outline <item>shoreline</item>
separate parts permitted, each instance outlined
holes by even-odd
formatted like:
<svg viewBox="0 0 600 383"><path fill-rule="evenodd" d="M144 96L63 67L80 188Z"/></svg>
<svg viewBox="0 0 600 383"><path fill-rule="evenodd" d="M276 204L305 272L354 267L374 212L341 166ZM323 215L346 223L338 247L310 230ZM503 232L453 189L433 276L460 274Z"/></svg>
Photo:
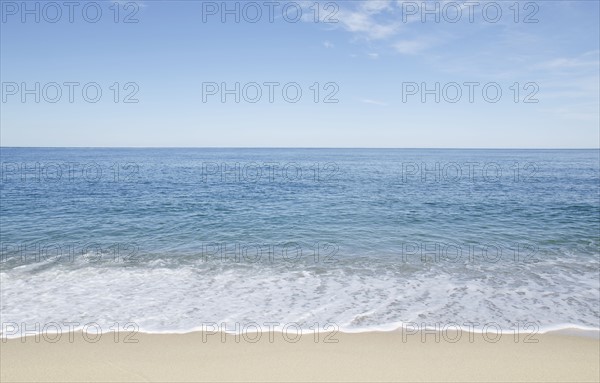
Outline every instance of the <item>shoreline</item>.
<svg viewBox="0 0 600 383"><path fill-rule="evenodd" d="M436 323L437 327L415 323L402 323L401 325L351 329L346 328L342 329L337 328L333 332L322 327L314 328L299 327L291 326L295 329L299 329L303 337L314 333L323 334L334 332L341 334L386 333L406 332L411 333L415 331L442 332L451 332L457 329L450 323L443 324L448 328ZM499 328L501 336L525 335L563 335L600 340L600 328L594 328L581 325L567 324L563 325L555 325L533 331L523 330L516 331L513 329ZM20 329L19 323L13 322L4 322L2 329L8 328L11 333L7 335L0 331L0 342L17 339L47 335L48 336L59 333L66 334L70 332L82 333L84 326L77 326L70 328L65 328L66 331L51 331L57 327L53 326L47 331L33 331ZM282 326L266 327L271 331L263 331L259 323L259 331L254 325L249 328L245 327L243 331L222 330L227 328L224 322L207 322L205 326L211 325L211 332L223 333L231 336L261 332L266 333L271 332L282 333ZM197 327L190 330L170 330L158 331L135 328L135 334L155 335L184 335L207 332L205 327ZM496 333L493 326L484 331L482 327L461 326L457 328L463 333L482 334L486 332L490 334ZM97 325L103 334L115 333L112 326L109 330ZM55 324L60 326L59 322L51 322L47 324ZM23 328L27 328L28 323L23 323ZM121 333L127 333L127 331L120 330ZM493 321L489 325L496 325ZM10 329L10 325L17 325ZM18 331L25 332L19 335ZM291 325L298 322L290 322ZM91 330L91 334L96 333Z"/></svg>
<svg viewBox="0 0 600 383"><path fill-rule="evenodd" d="M54 343L43 340L36 342L29 338L4 340L0 343L1 381L8 381L291 381L461 381L465 382L510 381L598 381L600 374L600 340L587 337L555 333L537 334L537 342L529 342L523 337L504 336L493 343L473 332L454 341L458 332L448 332L446 338L439 333L426 330L407 336L400 331L348 333L339 332L327 339L328 333L306 334L297 339L284 337L282 332L237 335L219 332L197 332L182 334L158 334L138 333L127 339L128 332L113 333L96 341L85 341L82 332L74 332L72 338L64 336Z"/></svg>

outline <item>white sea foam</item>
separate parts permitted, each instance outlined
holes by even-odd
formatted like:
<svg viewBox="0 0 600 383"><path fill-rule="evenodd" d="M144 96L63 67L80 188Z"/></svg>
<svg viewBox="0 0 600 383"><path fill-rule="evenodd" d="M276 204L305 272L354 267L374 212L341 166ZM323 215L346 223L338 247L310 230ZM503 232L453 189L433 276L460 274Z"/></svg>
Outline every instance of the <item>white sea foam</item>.
<svg viewBox="0 0 600 383"><path fill-rule="evenodd" d="M153 266L100 267L79 263L59 266L31 265L0 273L2 322L23 325L31 330L38 324L77 322L80 329L83 324L96 323L104 330L131 322L142 332L159 333L178 333L201 330L203 326L223 325L226 332L252 331L250 324L279 323L276 330L291 322L305 329L327 330L326 325L343 332L390 331L407 326L438 329L456 324L475 332L483 331L484 326L515 332L546 332L571 329L571 333L598 331L598 280L593 268L564 265L551 262L513 268L480 266L469 269L463 265L460 273L449 267L430 266L411 269L405 265L362 263L304 268L283 266L261 267L254 265L209 265L200 263L178 264L162 260L154 262Z"/></svg>

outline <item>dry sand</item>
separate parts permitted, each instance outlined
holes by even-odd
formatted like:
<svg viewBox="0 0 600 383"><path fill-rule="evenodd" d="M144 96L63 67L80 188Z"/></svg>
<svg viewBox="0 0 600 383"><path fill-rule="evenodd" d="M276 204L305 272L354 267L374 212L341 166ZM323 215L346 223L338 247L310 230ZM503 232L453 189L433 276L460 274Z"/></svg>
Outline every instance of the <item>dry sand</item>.
<svg viewBox="0 0 600 383"><path fill-rule="evenodd" d="M303 335L297 343L286 342L281 333L273 333L272 344L267 333L263 333L259 342L253 343L242 337L237 344L233 335L210 335L205 343L201 333L176 334L136 334L137 343L124 343L123 335L116 344L112 334L105 334L96 344L84 341L81 333L74 333L73 344L65 333L57 343L51 343L41 338L37 344L35 338L13 339L0 343L1 381L123 381L342 381L346 382L367 381L371 382L390 381L455 381L466 382L507 381L514 382L523 381L598 382L600 378L600 343L598 339L556 334L537 335L538 343L524 343L524 335L515 343L513 335L504 334L498 343L486 342L481 334L463 334L459 342L452 343L442 337L437 344L433 334L426 335L424 343L418 334L404 337L400 331L334 335L339 343L325 343L323 333L315 344L314 334Z"/></svg>

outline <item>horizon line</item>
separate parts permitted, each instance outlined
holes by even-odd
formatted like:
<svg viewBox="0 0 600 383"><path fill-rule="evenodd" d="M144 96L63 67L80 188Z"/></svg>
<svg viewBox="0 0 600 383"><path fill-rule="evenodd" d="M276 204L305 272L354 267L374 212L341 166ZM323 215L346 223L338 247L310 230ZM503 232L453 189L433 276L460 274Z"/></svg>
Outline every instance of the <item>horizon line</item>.
<svg viewBox="0 0 600 383"><path fill-rule="evenodd" d="M268 146L264 147L256 146L168 146L4 146L0 145L0 149L316 149L314 150L323 149L388 149L415 150L600 150L600 147L576 147L572 148L550 147L324 147L304 147Z"/></svg>

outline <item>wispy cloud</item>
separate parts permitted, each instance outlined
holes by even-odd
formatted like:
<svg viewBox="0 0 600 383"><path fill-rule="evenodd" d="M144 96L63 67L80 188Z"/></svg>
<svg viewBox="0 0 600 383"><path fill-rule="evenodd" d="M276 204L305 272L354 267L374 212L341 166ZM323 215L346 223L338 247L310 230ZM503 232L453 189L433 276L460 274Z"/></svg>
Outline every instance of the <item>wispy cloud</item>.
<svg viewBox="0 0 600 383"><path fill-rule="evenodd" d="M418 54L422 52L430 46L430 43L427 41L422 39L420 40L404 40L396 42L391 46L399 53L409 55L413 55Z"/></svg>
<svg viewBox="0 0 600 383"><path fill-rule="evenodd" d="M596 68L600 66L599 51L590 51L592 52L587 52L577 57L562 57L553 59L542 63L538 66L539 68L554 69L571 69L592 68Z"/></svg>
<svg viewBox="0 0 600 383"><path fill-rule="evenodd" d="M387 24L379 23L368 14L357 12L343 12L341 14L340 21L345 29L354 33L360 33L364 36L371 39L382 39L387 38L395 34L399 30L399 25L393 24Z"/></svg>
<svg viewBox="0 0 600 383"><path fill-rule="evenodd" d="M329 41L324 41L323 44L324 47L328 49L336 47L335 46L335 45Z"/></svg>
<svg viewBox="0 0 600 383"><path fill-rule="evenodd" d="M384 39L392 36L398 32L401 26L399 20L395 19L389 20L383 20L379 16L384 16L390 12L393 8L394 2L390 0L370 0L372 1L354 2L350 2L355 6L352 8L340 8L338 18L342 27L348 31L369 39Z"/></svg>
<svg viewBox="0 0 600 383"><path fill-rule="evenodd" d="M359 8L367 13L372 14L376 14L381 12L385 10L390 10L395 3L391 0L371 0L360 3Z"/></svg>

